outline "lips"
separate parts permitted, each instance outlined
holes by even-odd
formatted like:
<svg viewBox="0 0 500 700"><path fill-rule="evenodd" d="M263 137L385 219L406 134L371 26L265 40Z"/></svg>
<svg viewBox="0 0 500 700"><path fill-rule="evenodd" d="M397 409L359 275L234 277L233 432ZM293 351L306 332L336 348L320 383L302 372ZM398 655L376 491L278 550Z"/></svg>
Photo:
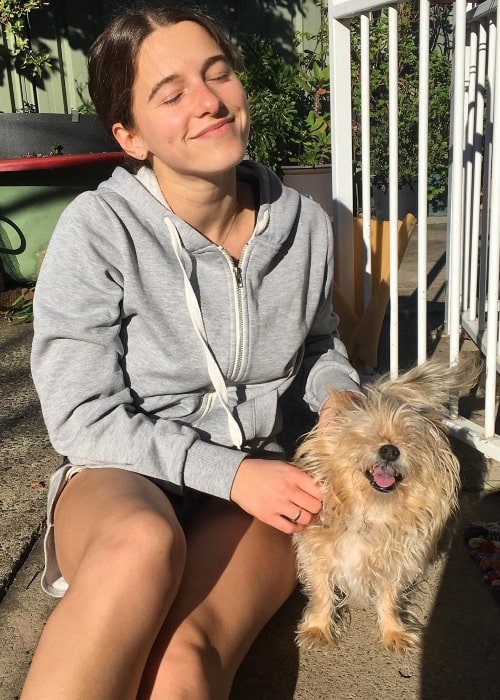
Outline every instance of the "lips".
<svg viewBox="0 0 500 700"><path fill-rule="evenodd" d="M228 124L232 123L233 119L227 118L229 119L223 119L218 122L207 127L197 134L194 138L200 138L214 134L220 129Z"/></svg>
<svg viewBox="0 0 500 700"><path fill-rule="evenodd" d="M368 470L365 474L374 489L380 492L386 493L392 491L403 478L400 472L390 465L384 464L377 464Z"/></svg>

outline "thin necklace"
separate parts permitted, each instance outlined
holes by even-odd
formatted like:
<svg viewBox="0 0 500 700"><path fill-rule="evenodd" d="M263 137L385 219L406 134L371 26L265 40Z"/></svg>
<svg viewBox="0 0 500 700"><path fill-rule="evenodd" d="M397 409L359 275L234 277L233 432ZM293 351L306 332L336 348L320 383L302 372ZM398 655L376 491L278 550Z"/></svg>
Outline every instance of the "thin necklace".
<svg viewBox="0 0 500 700"><path fill-rule="evenodd" d="M221 242L217 244L219 249L224 249L224 245L232 229L236 219L239 212L239 203L236 198L234 212L229 223L226 231ZM167 205L171 212L175 214L173 209L167 199L160 184L160 190L165 201Z"/></svg>
<svg viewBox="0 0 500 700"><path fill-rule="evenodd" d="M239 211L239 204L237 199L235 205L235 209L226 231L221 242L217 244L219 249L223 249L226 241L232 229Z"/></svg>

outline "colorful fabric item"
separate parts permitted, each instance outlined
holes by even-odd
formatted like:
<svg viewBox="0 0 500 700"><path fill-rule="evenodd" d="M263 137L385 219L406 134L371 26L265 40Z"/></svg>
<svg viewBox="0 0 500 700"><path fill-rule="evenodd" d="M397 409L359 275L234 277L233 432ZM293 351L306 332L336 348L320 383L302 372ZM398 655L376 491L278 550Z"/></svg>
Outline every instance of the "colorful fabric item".
<svg viewBox="0 0 500 700"><path fill-rule="evenodd" d="M500 522L475 522L466 528L464 536L468 546L471 556L479 567L483 575L483 579L489 586L496 599L500 602Z"/></svg>

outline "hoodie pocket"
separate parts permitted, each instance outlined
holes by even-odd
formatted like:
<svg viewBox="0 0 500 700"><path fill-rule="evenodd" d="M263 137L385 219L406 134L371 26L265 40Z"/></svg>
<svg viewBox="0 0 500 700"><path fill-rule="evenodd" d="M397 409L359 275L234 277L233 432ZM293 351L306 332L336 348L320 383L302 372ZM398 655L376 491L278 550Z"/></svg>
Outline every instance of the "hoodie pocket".
<svg viewBox="0 0 500 700"><path fill-rule="evenodd" d="M266 440L270 437L275 436L279 429L278 402L278 394L275 389L253 399L253 426L254 424L253 436L248 436L248 439Z"/></svg>
<svg viewBox="0 0 500 700"><path fill-rule="evenodd" d="M211 392L204 395L200 406L198 410L194 416L191 422L192 427L198 427L202 420L209 414L212 409L215 402L216 396L215 392Z"/></svg>
<svg viewBox="0 0 500 700"><path fill-rule="evenodd" d="M278 400L278 391L272 390L253 398L238 406L238 418L242 426L246 444L265 441L274 436L279 431Z"/></svg>

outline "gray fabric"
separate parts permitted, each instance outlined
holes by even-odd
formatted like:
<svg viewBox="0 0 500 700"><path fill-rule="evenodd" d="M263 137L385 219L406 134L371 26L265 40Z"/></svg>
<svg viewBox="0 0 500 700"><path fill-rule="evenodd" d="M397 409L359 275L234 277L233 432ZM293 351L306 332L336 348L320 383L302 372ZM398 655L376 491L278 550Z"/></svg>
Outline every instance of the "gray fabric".
<svg viewBox="0 0 500 700"><path fill-rule="evenodd" d="M52 445L74 465L114 465L169 483L173 490L193 489L228 499L235 473L245 456L274 442L280 427L278 400L301 370L304 397L312 411L318 411L327 396L327 386L357 391L358 376L348 362L343 344L336 338L337 318L331 309L333 239L329 218L317 203L282 185L278 178L262 165L244 161L237 176L253 182L261 197L254 232L240 259L242 285L238 287L234 269L226 254L170 211L146 180L119 168L96 191L79 195L62 215L52 237L38 279L34 304L35 314L32 371ZM169 217L176 227L184 246L182 262L198 300L210 348L225 379L230 406L245 439L241 450L233 449L223 408L213 394L202 345L194 330L186 303L181 271L172 250L164 218Z"/></svg>

